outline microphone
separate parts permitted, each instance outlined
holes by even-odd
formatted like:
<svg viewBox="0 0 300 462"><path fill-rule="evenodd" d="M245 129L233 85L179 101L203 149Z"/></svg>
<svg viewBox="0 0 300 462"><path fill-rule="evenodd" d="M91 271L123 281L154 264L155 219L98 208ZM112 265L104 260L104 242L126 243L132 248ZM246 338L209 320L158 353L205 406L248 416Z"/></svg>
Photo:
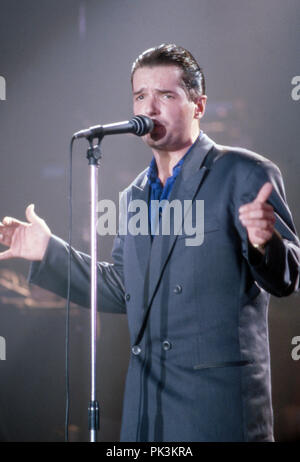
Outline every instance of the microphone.
<svg viewBox="0 0 300 462"><path fill-rule="evenodd" d="M112 123L104 125L98 125L76 132L73 136L74 139L81 138L85 138L89 139L98 137L101 138L107 135L119 134L124 133L132 133L138 136L143 136L148 133L152 131L154 127L154 122L148 117L143 115L139 115L134 117L130 120L116 123Z"/></svg>

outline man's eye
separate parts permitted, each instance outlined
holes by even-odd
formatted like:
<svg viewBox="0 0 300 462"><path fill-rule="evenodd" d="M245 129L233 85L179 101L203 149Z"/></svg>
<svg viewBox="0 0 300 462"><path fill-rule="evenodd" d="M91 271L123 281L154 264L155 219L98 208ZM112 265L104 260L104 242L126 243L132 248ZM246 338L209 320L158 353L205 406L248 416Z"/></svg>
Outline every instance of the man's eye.
<svg viewBox="0 0 300 462"><path fill-rule="evenodd" d="M136 100L143 100L144 99L144 95L138 95L136 98Z"/></svg>
<svg viewBox="0 0 300 462"><path fill-rule="evenodd" d="M162 96L166 99L172 99L173 97L173 95L169 94L165 94Z"/></svg>

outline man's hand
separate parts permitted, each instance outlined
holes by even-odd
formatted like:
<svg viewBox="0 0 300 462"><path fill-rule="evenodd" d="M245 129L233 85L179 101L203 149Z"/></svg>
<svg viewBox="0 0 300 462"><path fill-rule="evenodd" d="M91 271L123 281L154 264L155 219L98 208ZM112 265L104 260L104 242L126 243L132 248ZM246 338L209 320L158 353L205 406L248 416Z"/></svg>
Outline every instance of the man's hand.
<svg viewBox="0 0 300 462"><path fill-rule="evenodd" d="M268 182L263 185L254 201L240 207L239 212L239 217L242 224L246 227L249 241L254 247L263 246L270 240L274 232L275 216L274 211L272 206L266 203L272 191L273 187L271 183Z"/></svg>
<svg viewBox="0 0 300 462"><path fill-rule="evenodd" d="M10 217L5 217L0 225L0 243L8 247L8 250L0 253L0 260L3 260L13 258L22 258L34 261L42 260L46 250L49 240L51 236L51 232L44 220L41 219L34 211L34 205L32 204L26 208L26 217L29 223L23 222Z"/></svg>

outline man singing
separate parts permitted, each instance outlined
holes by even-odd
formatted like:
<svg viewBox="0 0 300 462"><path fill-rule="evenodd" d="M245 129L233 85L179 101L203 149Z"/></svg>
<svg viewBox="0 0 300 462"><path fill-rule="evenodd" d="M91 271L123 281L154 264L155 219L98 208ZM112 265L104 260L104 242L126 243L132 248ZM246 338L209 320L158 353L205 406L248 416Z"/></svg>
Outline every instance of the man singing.
<svg viewBox="0 0 300 462"><path fill-rule="evenodd" d="M177 234L171 229L170 234L154 233L149 212L150 233L133 235L128 232L116 235L112 253L113 263L98 262L99 311L127 313L131 344L131 355L124 398L121 441L273 441L273 416L272 412L267 312L270 294L280 297L288 295L298 289L300 252L299 242L287 203L280 171L270 160L248 150L218 145L199 129L206 105L205 82L202 70L188 50L172 44L164 44L143 52L133 64L132 73L133 109L135 114L148 116L154 123L154 129L142 138L154 154L149 165L122 194L127 204L136 199L146 202L150 210L152 201L190 201L192 217L196 216L196 203L204 202L204 238L200 245L187 245L187 233ZM6 216L1 225L1 243L9 247L0 258L22 257L32 261L30 276L31 282L66 297L67 291L68 245L52 233L30 204L26 211L28 224ZM72 262L71 300L83 306L89 306L90 257L73 249ZM128 222L129 212L121 217Z"/></svg>

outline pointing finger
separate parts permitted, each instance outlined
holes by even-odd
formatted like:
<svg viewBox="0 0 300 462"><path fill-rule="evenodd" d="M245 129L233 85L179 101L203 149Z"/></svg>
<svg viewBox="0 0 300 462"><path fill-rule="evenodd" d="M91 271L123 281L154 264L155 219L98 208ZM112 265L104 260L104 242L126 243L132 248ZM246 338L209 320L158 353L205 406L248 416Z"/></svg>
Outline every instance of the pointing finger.
<svg viewBox="0 0 300 462"><path fill-rule="evenodd" d="M273 187L271 183L269 182L268 182L264 184L258 193L258 194L254 202L258 202L262 203L266 202L271 194Z"/></svg>
<svg viewBox="0 0 300 462"><path fill-rule="evenodd" d="M14 218L6 216L7 217L4 217L1 224L0 225L5 226L15 226L19 224L21 224L22 223L18 220Z"/></svg>

